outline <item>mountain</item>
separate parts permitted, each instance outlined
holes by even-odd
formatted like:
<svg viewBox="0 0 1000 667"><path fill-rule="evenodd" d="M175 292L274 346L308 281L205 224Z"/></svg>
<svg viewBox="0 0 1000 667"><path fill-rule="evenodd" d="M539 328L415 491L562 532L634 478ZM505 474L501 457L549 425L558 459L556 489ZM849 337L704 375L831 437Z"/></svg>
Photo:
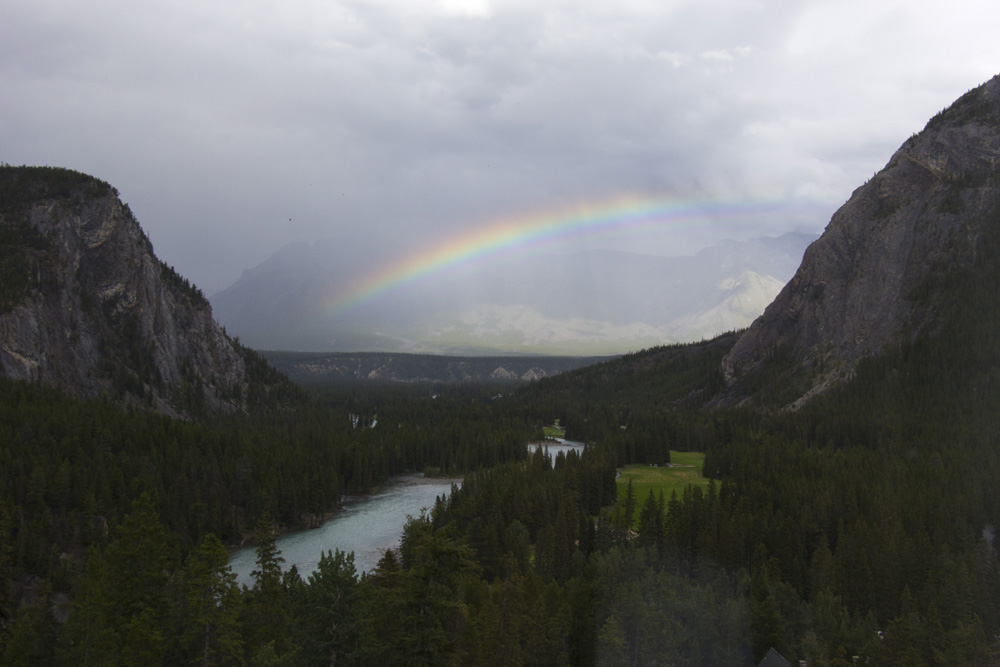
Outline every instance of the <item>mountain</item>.
<svg viewBox="0 0 1000 667"><path fill-rule="evenodd" d="M990 247L984 240L997 233L1000 207L1000 76L965 94L901 146L882 170L857 190L833 216L823 235L809 247L796 274L730 351L721 364L727 388L722 404L733 404L748 400L761 404L798 406L815 394L852 376L860 360L940 331L963 296L954 289L957 279Z"/></svg>
<svg viewBox="0 0 1000 667"><path fill-rule="evenodd" d="M109 397L131 406L182 416L240 411L269 395L273 398L293 392L289 382L267 366L260 356L234 342L213 319L211 308L201 291L156 257L136 218L111 185L90 176L64 169L3 166L0 172L0 370L5 377L51 384L81 398Z"/></svg>
<svg viewBox="0 0 1000 667"><path fill-rule="evenodd" d="M406 250L385 239L341 238L286 246L211 299L220 322L255 348L327 351L398 351L455 354L537 354L604 355L678 341L697 340L749 325L794 272L812 235L791 232L779 237L726 242L704 249L695 256L666 258L633 253L594 250L567 254L547 253L516 258L432 277L379 294L345 312L327 312L332 294L406 257Z"/></svg>
<svg viewBox="0 0 1000 667"><path fill-rule="evenodd" d="M658 347L544 381L530 396L551 392L597 402L612 394L622 405L661 408L680 404L716 407L800 408L812 398L856 377L861 364L895 364L888 374L900 384L908 359L919 350L922 368L939 368L940 358L961 369L963 390L954 392L966 399L994 383L991 379L973 380L996 366L997 286L1000 273L1000 76L969 92L928 122L924 130L908 139L872 179L858 188L833 216L822 236L809 246L795 275L744 333L723 335L698 345ZM930 380L922 377L907 380L916 387Z"/></svg>

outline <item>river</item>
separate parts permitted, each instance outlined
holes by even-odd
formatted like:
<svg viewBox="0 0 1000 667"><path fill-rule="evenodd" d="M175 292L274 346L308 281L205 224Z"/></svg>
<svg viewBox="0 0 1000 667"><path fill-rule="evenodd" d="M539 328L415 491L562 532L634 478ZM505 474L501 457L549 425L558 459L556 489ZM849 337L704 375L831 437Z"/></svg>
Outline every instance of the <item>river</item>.
<svg viewBox="0 0 1000 667"><path fill-rule="evenodd" d="M276 546L285 561L281 567L287 571L294 563L303 579L315 570L322 553L335 549L355 554L355 566L358 574L373 570L386 549L397 547L408 516L417 516L423 508L431 509L439 495L449 495L452 483L462 484L458 479L426 478L419 474L395 477L379 492L370 496L351 498L337 514L318 528L286 534L276 539ZM249 547L232 552L230 566L240 584L249 586L253 583L251 573L256 566L256 547ZM540 443L529 444L529 450L533 452L540 446L546 448L553 461L561 450L564 454L572 450L582 453L585 444L558 438Z"/></svg>
<svg viewBox="0 0 1000 667"><path fill-rule="evenodd" d="M532 443L528 445L529 451L533 453L540 447L547 450L553 461L553 466L556 457L559 452L567 454L571 451L575 451L581 455L585 446L582 442L566 440L561 438L554 438L551 440L547 440L543 442Z"/></svg>
<svg viewBox="0 0 1000 667"><path fill-rule="evenodd" d="M349 499L337 514L318 528L286 534L277 538L276 545L285 561L281 568L286 571L294 564L304 579L315 570L322 553L336 549L346 552L355 552L355 568L359 574L373 570L386 549L397 547L408 516L417 516L423 508L432 508L438 495L449 495L452 483L462 484L460 479L425 478L420 474L395 477L380 491L373 495ZM240 584L252 586L251 574L256 564L256 548L250 547L234 551L230 559L230 566Z"/></svg>

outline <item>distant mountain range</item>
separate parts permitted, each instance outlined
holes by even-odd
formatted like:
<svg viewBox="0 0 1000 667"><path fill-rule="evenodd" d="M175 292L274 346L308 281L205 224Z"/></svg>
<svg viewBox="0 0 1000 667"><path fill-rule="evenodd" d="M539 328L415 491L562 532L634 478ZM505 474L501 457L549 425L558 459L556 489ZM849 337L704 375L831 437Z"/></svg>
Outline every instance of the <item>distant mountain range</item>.
<svg viewBox="0 0 1000 667"><path fill-rule="evenodd" d="M964 95L901 146L883 170L854 192L817 241L801 233L720 243L689 257L667 258L607 251L527 256L413 283L338 311L328 310L332 293L408 253L388 240L360 237L286 246L211 300L222 330L201 292L159 259L130 211L107 182L61 168L1 167L0 177L0 371L7 377L45 382L84 397L115 396L125 404L181 416L245 410L271 396L289 396L289 384L257 355L229 336L235 334L252 347L276 350L506 354L530 353L590 357L702 339L752 324L725 356L711 380L723 390L708 403L793 406L853 375L859 361L943 329L962 297L955 285L984 287L969 269L985 259L1000 210L1000 77ZM447 367L448 378L495 374L523 380L550 374L502 363L487 368ZM358 375L365 363L330 358L325 373ZM407 358L407 371L392 370L395 380L429 376L421 359ZM386 376L384 362L361 373Z"/></svg>
<svg viewBox="0 0 1000 667"><path fill-rule="evenodd" d="M214 312L221 324L247 344L258 349L317 351L387 351L441 354L541 354L596 355L615 354L667 343L693 341L750 325L796 270L806 247L816 237L801 233L788 233L781 236L722 242L691 256L667 258L626 252L593 250L571 254L539 254L508 260L418 282L378 295L349 310L332 314L324 312L331 294L407 254L388 240L356 237L288 245L247 272L235 284L211 297Z"/></svg>
<svg viewBox="0 0 1000 667"><path fill-rule="evenodd" d="M495 357L485 356L472 356L466 357L379 352L345 353L334 353L265 351L261 354L279 371L300 385L329 385L344 382L364 381L406 383L457 383L474 382L500 384L517 384L554 376L564 372L606 361L612 357L522 356Z"/></svg>

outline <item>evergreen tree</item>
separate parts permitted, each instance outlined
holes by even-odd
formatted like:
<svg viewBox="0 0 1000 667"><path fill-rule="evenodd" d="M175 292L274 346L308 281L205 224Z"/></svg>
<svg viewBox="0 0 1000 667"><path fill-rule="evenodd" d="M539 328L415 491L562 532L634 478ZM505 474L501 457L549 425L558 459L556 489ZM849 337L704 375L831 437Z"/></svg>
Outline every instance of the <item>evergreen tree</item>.
<svg viewBox="0 0 1000 667"><path fill-rule="evenodd" d="M655 549L660 540L660 528L662 524L662 520L659 514L659 508L653 493L652 492L647 495L640 514L638 529L637 546L648 549Z"/></svg>
<svg viewBox="0 0 1000 667"><path fill-rule="evenodd" d="M750 620L754 661L759 662L771 647L780 652L787 652L782 640L783 631L782 620L774 597L769 587L766 574L762 572L752 577L749 603L750 613Z"/></svg>
<svg viewBox="0 0 1000 667"><path fill-rule="evenodd" d="M633 488L632 478L630 476L622 506L619 531L620 529L619 541L623 543L628 539L634 524L634 520L636 500Z"/></svg>
<svg viewBox="0 0 1000 667"><path fill-rule="evenodd" d="M322 554L315 570L308 577L295 614L295 630L300 648L298 656L299 665L343 665L356 664L356 655L360 634L360 604L362 589L357 578L353 553L346 554L338 550Z"/></svg>
<svg viewBox="0 0 1000 667"><path fill-rule="evenodd" d="M247 591L244 607L243 635L251 658L262 651L281 657L293 648L289 645L289 618L287 594L283 579L281 565L284 561L276 547L273 521L269 514L264 514L259 521L254 532L254 539L257 543L255 568L251 573L254 585Z"/></svg>
<svg viewBox="0 0 1000 667"><path fill-rule="evenodd" d="M76 594L71 613L60 635L57 655L60 664L93 667L117 664L120 650L118 635L108 618L110 608L107 598L107 591L113 584L108 578L103 556L96 547L91 547L86 558L84 571L76 588Z"/></svg>
<svg viewBox="0 0 1000 667"><path fill-rule="evenodd" d="M168 618L167 584L173 564L169 535L159 519L149 495L144 493L133 503L131 513L124 518L107 550L103 600L107 604L105 614L109 625L118 631L123 665L160 665L165 653L165 634Z"/></svg>
<svg viewBox="0 0 1000 667"><path fill-rule="evenodd" d="M11 520L10 513L4 498L0 497L0 628L4 628L11 615L10 584L12 579L11 540Z"/></svg>
<svg viewBox="0 0 1000 667"><path fill-rule="evenodd" d="M55 625L48 607L48 596L44 595L38 601L22 606L14 617L9 631L3 644L0 644L0 663L7 667L33 667L52 663L53 641L55 633Z"/></svg>
<svg viewBox="0 0 1000 667"><path fill-rule="evenodd" d="M191 663L203 666L241 664L244 656L239 621L241 599L235 576L228 565L229 552L214 534L208 534L199 546L188 557L183 576L182 623L184 649Z"/></svg>
<svg viewBox="0 0 1000 667"><path fill-rule="evenodd" d="M370 580L376 589L367 608L365 624L368 635L363 642L365 651L359 659L365 664L449 665L457 662L459 654L459 642L469 622L469 607L462 594L462 583L467 576L478 575L471 548L463 543L431 529L429 519L423 516L410 520L404 535L401 551L406 554L403 560L405 567L400 569L391 551L387 551ZM378 634L378 628L394 628L391 634Z"/></svg>

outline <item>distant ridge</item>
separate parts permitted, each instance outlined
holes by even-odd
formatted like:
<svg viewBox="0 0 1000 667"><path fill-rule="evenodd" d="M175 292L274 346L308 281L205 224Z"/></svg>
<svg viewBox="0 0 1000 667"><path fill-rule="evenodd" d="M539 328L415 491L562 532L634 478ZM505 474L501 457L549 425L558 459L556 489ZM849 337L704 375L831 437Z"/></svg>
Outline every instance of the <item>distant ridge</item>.
<svg viewBox="0 0 1000 667"><path fill-rule="evenodd" d="M83 398L104 397L136 408L187 417L245 410L256 404L287 399L296 394L294 387L256 354L233 341L212 318L211 306L200 291L154 255L152 247L130 210L110 184L78 172L59 168L2 166L0 172L0 373L9 378L42 382Z"/></svg>
<svg viewBox="0 0 1000 667"><path fill-rule="evenodd" d="M358 381L405 383L463 383L468 382L518 384L550 377L574 369L603 362L614 357L554 357L532 356L493 357L477 356L469 357L391 353L318 353L262 351L262 355L280 371L300 384L331 384Z"/></svg>
<svg viewBox="0 0 1000 667"><path fill-rule="evenodd" d="M215 312L225 326L255 348L327 352L399 352L458 355L499 355L522 354L586 356L617 354L667 343L697 340L749 325L792 275L813 235L791 232L784 235L718 243L692 256L669 258L615 251L592 250L566 254L537 254L470 268L459 275L434 276L381 293L345 311L327 311L327 297L385 264L392 265L405 250L382 238L337 238L286 246L258 266L245 272L237 283L211 297Z"/></svg>

